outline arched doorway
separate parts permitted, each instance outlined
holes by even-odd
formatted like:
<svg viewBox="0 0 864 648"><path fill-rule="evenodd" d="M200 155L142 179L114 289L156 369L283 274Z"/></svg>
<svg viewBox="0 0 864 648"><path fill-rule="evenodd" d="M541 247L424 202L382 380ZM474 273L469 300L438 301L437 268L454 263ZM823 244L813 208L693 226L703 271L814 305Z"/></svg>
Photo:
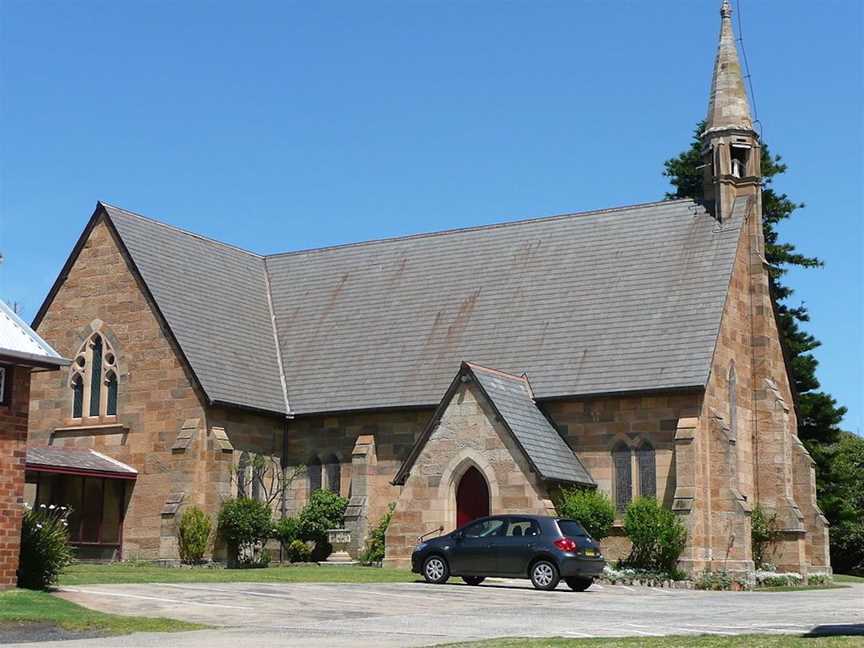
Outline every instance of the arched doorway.
<svg viewBox="0 0 864 648"><path fill-rule="evenodd" d="M459 483L456 494L457 510L457 528L458 528L477 518L489 515L489 490L485 479L479 470L472 465L463 475Z"/></svg>

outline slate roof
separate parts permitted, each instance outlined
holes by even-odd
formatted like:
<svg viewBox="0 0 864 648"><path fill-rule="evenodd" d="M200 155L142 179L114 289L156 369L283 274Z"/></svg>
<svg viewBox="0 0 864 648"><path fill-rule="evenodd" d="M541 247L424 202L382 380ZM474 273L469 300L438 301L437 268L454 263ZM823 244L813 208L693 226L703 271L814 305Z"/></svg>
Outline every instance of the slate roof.
<svg viewBox="0 0 864 648"><path fill-rule="evenodd" d="M272 256L266 258L291 407L298 413L435 404L464 358L514 374L528 372L538 399L589 394L705 386L742 224L743 204L734 219L722 225L693 201L684 200L511 223Z"/></svg>
<svg viewBox="0 0 864 648"><path fill-rule="evenodd" d="M4 302L0 299L0 361L9 361L27 366L32 365L38 366L57 367L68 365L69 361L63 358L34 331Z"/></svg>
<svg viewBox="0 0 864 648"><path fill-rule="evenodd" d="M435 406L464 357L512 374L528 373L537 400L603 393L705 387L746 205L737 205L733 219L722 225L693 200L678 200L295 252L263 257L103 204L96 209L112 222L210 401L280 413L304 414L412 406Z"/></svg>
<svg viewBox="0 0 864 648"><path fill-rule="evenodd" d="M476 383L503 424L513 437L526 456L533 469L544 479L590 486L597 485L581 461L539 408L535 400L527 377L509 374L463 361L460 369L438 406L435 413L417 440L393 481L394 484L404 484L414 463L433 432L462 381L466 377Z"/></svg>
<svg viewBox="0 0 864 648"><path fill-rule="evenodd" d="M269 305L268 286L263 257L147 219L116 207L104 205L106 211L206 393L212 401L234 404L274 412L285 412L286 408Z"/></svg>
<svg viewBox="0 0 864 648"><path fill-rule="evenodd" d="M118 478L133 479L137 478L137 471L133 468L108 456L91 449L66 448L50 446L48 447L28 447L26 454L26 466L27 470L82 474L90 473L107 474L113 474Z"/></svg>
<svg viewBox="0 0 864 648"><path fill-rule="evenodd" d="M590 485L596 484L585 467L536 404L527 376L516 376L471 364L467 364L476 380L539 474L546 479L575 482Z"/></svg>

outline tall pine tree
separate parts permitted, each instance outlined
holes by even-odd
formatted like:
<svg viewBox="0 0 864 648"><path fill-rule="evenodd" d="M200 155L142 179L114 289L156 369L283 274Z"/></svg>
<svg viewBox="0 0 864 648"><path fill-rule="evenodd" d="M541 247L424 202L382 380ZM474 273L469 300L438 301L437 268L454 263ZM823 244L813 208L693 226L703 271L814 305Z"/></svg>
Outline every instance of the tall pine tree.
<svg viewBox="0 0 864 648"><path fill-rule="evenodd" d="M777 193L772 186L774 178L784 173L787 168L779 155L773 157L763 141L761 164L763 181L762 212L766 258L770 266L770 288L777 312L779 332L789 360L790 377L797 395L798 417L798 434L817 462L817 485L821 494L826 486L825 480L830 478L828 468L833 446L839 439L841 422L847 408L838 405L833 397L821 390L816 374L818 362L811 352L821 344L816 338L802 329L801 325L809 321L809 314L804 304L790 304L794 291L783 280L791 267L818 268L824 265L820 259L800 254L792 243L780 241L777 229L779 223L791 217L793 213L805 205L793 201L784 193ZM666 161L664 173L675 190L666 194L666 199L689 198L699 201L703 199L702 147L701 136L705 126L704 122L697 125L690 147L675 158Z"/></svg>

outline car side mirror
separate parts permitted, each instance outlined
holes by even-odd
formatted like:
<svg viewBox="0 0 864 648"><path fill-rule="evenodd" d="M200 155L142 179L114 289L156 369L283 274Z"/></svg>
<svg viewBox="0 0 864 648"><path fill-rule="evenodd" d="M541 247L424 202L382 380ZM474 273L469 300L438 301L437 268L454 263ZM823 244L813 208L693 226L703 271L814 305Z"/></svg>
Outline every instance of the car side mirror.
<svg viewBox="0 0 864 648"><path fill-rule="evenodd" d="M454 540L457 542L461 542L464 538L464 532L460 531L457 531L454 536Z"/></svg>

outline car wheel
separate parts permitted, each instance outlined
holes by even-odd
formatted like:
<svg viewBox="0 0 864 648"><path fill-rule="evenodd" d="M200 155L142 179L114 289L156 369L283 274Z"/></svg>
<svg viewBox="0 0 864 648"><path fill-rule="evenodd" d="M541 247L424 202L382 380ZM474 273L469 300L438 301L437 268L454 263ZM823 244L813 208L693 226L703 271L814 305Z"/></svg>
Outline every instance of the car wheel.
<svg viewBox="0 0 864 648"><path fill-rule="evenodd" d="M423 575L426 581L432 584L444 584L449 578L449 568L446 561L442 556L434 555L426 559L423 568Z"/></svg>
<svg viewBox="0 0 864 648"><path fill-rule="evenodd" d="M548 560L540 560L532 565L530 572L530 576L532 583L536 589L543 590L554 590L557 586L560 580L560 576L557 568L554 563Z"/></svg>
<svg viewBox="0 0 864 648"><path fill-rule="evenodd" d="M485 579L485 577L473 576L463 576L462 578L465 583L471 586L476 586L482 583Z"/></svg>
<svg viewBox="0 0 864 648"><path fill-rule="evenodd" d="M572 577L570 578L566 578L565 580L568 586L574 591L580 592L586 590L593 584L594 580L593 578L586 578Z"/></svg>

